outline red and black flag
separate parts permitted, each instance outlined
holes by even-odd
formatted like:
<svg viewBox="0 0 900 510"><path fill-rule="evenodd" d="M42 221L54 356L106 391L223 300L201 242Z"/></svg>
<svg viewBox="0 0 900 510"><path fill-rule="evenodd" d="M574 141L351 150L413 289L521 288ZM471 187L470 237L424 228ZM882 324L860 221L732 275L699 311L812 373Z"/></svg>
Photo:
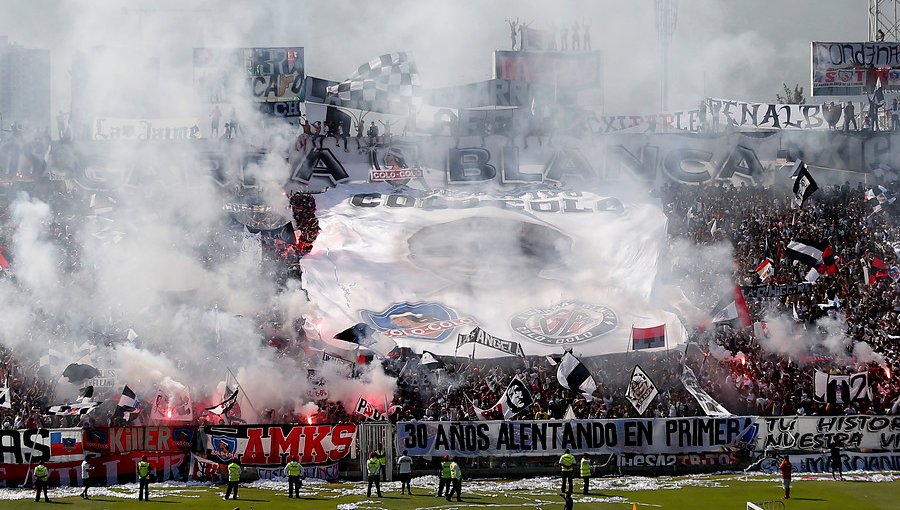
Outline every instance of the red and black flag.
<svg viewBox="0 0 900 510"><path fill-rule="evenodd" d="M666 347L666 329L665 324L647 328L632 327L632 342L633 350L638 350L663 347Z"/></svg>

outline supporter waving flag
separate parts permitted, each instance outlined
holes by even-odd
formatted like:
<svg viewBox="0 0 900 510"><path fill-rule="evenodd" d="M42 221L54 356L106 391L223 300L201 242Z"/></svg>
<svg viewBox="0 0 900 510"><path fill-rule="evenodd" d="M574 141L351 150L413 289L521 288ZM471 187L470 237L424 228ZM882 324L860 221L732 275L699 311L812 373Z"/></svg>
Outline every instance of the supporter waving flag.
<svg viewBox="0 0 900 510"><path fill-rule="evenodd" d="M827 241L819 241L807 239L798 239L790 242L784 251L784 255L791 260L796 260L812 267L805 279L810 282L815 282L819 276L824 274L831 275L837 272L837 267L833 249Z"/></svg>
<svg viewBox="0 0 900 510"><path fill-rule="evenodd" d="M792 177L794 179L793 190L795 198L794 205L799 208L814 192L818 190L818 186L812 176L807 167L800 159L796 161Z"/></svg>
<svg viewBox="0 0 900 510"><path fill-rule="evenodd" d="M502 415L505 420L511 419L522 411L529 409L533 405L534 401L533 397L526 383L517 375L510 383L497 403L489 409L482 409L473 405L475 409L476 414L479 419L490 419L494 411Z"/></svg>
<svg viewBox="0 0 900 510"><path fill-rule="evenodd" d="M588 368L575 356L570 352L566 352L559 363L557 373L557 378L561 386L564 388L576 391L584 395L586 399L591 400L591 395L597 386Z"/></svg>
<svg viewBox="0 0 900 510"><path fill-rule="evenodd" d="M328 95L338 106L385 113L405 114L420 101L421 84L416 64L409 52L400 52L382 55L365 64L361 65L353 75L336 86L328 87Z"/></svg>

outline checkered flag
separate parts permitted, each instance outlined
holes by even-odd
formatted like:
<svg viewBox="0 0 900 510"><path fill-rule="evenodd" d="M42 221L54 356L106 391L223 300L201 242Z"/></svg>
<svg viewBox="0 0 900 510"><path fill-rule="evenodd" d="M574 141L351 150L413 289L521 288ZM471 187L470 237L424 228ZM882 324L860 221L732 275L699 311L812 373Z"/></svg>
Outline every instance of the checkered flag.
<svg viewBox="0 0 900 510"><path fill-rule="evenodd" d="M410 53L401 52L382 55L363 65L348 79L337 85L328 88L330 102L338 106L376 112L405 115L421 101L420 93L421 85L416 65Z"/></svg>

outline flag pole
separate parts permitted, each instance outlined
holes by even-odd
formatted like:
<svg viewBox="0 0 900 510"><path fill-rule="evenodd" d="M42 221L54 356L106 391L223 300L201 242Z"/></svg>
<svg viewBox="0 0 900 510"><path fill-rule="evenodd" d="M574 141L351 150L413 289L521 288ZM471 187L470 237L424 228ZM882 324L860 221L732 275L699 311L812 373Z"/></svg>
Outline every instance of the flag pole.
<svg viewBox="0 0 900 510"><path fill-rule="evenodd" d="M668 345L667 324L664 323L664 342L666 350L666 359L668 360L670 355Z"/></svg>
<svg viewBox="0 0 900 510"><path fill-rule="evenodd" d="M247 393L242 387L240 383L237 379L235 375L230 368L231 367L226 367L227 371L231 374L232 378L234 378L236 384L241 393L247 401L254 413L259 417L259 413L254 406Z"/></svg>

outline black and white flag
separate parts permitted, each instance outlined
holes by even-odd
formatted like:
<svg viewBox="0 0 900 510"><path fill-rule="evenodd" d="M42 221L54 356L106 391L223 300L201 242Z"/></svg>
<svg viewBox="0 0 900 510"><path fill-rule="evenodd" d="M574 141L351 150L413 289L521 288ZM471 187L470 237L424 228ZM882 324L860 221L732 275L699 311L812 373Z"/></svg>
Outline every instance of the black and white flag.
<svg viewBox="0 0 900 510"><path fill-rule="evenodd" d="M814 400L819 402L839 404L866 399L871 400L872 394L868 381L868 372L862 372L846 375L833 375L817 370L814 377L815 387Z"/></svg>
<svg viewBox="0 0 900 510"><path fill-rule="evenodd" d="M57 416L75 416L87 414L103 402L92 401L94 386L87 386L82 390L81 395L74 403L64 404L50 407L47 413Z"/></svg>
<svg viewBox="0 0 900 510"><path fill-rule="evenodd" d="M795 164L792 176L794 180L793 187L793 192L795 197L794 204L797 208L802 207L803 203L818 189L818 187L807 167L800 159Z"/></svg>
<svg viewBox="0 0 900 510"><path fill-rule="evenodd" d="M384 113L407 114L410 108L415 108L421 97L421 85L417 67L411 55L407 51L382 55L363 65L350 77L336 86L328 87L329 102L344 107Z"/></svg>
<svg viewBox="0 0 900 510"><path fill-rule="evenodd" d="M364 397L360 397L354 412L374 421L385 421L386 419L384 415L379 411L369 402Z"/></svg>
<svg viewBox="0 0 900 510"><path fill-rule="evenodd" d="M509 420L521 412L531 408L534 402L531 392L527 384L517 375L510 383L504 393L493 407L485 410L473 405L475 409L477 417L483 420L490 419L491 415L495 411L501 414L505 420Z"/></svg>
<svg viewBox="0 0 900 510"><path fill-rule="evenodd" d="M633 370L628 387L626 389L626 399L633 405L641 416L651 404L658 394L657 388L647 374L637 364Z"/></svg>
<svg viewBox="0 0 900 510"><path fill-rule="evenodd" d="M139 405L140 403L136 396L135 392L127 385L126 385L123 390L118 403L118 407L127 412L135 410Z"/></svg>
<svg viewBox="0 0 900 510"><path fill-rule="evenodd" d="M591 396L597 386L587 367L576 357L570 352L566 352L563 356L558 366L557 373L557 378L560 385L567 389L575 390L583 394L587 400L591 400Z"/></svg>
<svg viewBox="0 0 900 510"><path fill-rule="evenodd" d="M420 361L421 365L422 365L429 370L436 370L445 368L444 362L439 359L432 353L428 351L423 351Z"/></svg>
<svg viewBox="0 0 900 510"><path fill-rule="evenodd" d="M822 264L827 251L830 246L828 242L800 238L790 241L783 254L791 260L797 260L809 266L815 267Z"/></svg>
<svg viewBox="0 0 900 510"><path fill-rule="evenodd" d="M11 390L7 383L6 387L0 388L0 407L11 409L12 407L12 395Z"/></svg>
<svg viewBox="0 0 900 510"><path fill-rule="evenodd" d="M513 356L525 356L520 343L499 338L488 334L479 327L475 327L469 334L458 334L457 343L457 349L463 345L474 342L478 344L487 346L506 353Z"/></svg>
<svg viewBox="0 0 900 510"><path fill-rule="evenodd" d="M222 402L215 406L204 409L213 414L219 415L223 415L229 412L234 406L237 402L239 390L235 388Z"/></svg>
<svg viewBox="0 0 900 510"><path fill-rule="evenodd" d="M688 391L697 401L701 408L707 416L720 417L734 416L714 399L704 390L700 386L692 369L684 365L681 378L683 384Z"/></svg>

